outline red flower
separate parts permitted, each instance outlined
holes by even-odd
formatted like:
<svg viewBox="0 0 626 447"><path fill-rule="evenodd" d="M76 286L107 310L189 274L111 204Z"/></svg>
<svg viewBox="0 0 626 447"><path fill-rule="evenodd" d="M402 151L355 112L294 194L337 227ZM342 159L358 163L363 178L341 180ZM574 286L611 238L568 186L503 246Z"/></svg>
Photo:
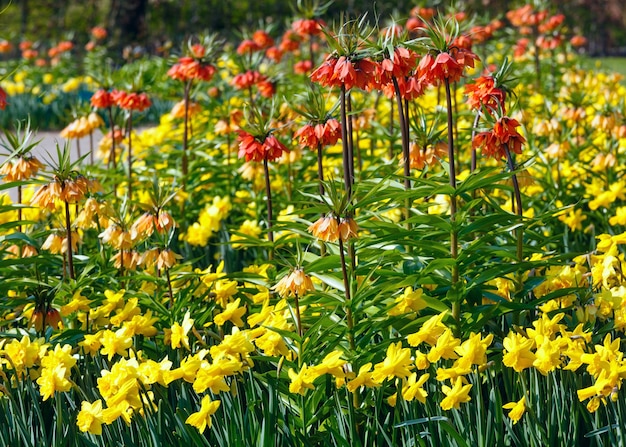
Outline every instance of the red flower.
<svg viewBox="0 0 626 447"><path fill-rule="evenodd" d="M429 54L425 55L420 62L418 66L418 72L423 81L429 84L438 85L446 78L450 83L459 81L466 66L474 68L474 61L479 58L471 51L460 48L452 48L447 52L441 52L437 54L436 58Z"/></svg>
<svg viewBox="0 0 626 447"><path fill-rule="evenodd" d="M345 85L346 90L356 87L367 90L374 84L377 71L377 65L369 59L361 59L354 61L344 55L338 58L334 56L329 56L310 76L311 80L325 86L338 86Z"/></svg>
<svg viewBox="0 0 626 447"><path fill-rule="evenodd" d="M404 99L413 100L423 95L428 84L421 78L417 76L408 76L410 77L397 79L400 95ZM396 94L394 84L389 83L382 86L383 93L389 98L393 98Z"/></svg>
<svg viewBox="0 0 626 447"><path fill-rule="evenodd" d="M502 158L506 156L504 145L506 144L511 152L522 154L521 146L526 141L524 137L520 135L516 128L520 125L517 120L507 117L501 117L494 125L492 130L480 133L475 136L472 142L474 148L482 147L482 154L487 157Z"/></svg>
<svg viewBox="0 0 626 447"><path fill-rule="evenodd" d="M246 72L236 75L231 81L231 85L235 86L235 88L243 90L243 89L247 89L260 82L266 80L266 77L255 71L250 70Z"/></svg>
<svg viewBox="0 0 626 447"><path fill-rule="evenodd" d="M36 50L31 49L27 49L22 51L22 57L25 59L33 59L37 58L39 54Z"/></svg>
<svg viewBox="0 0 626 447"><path fill-rule="evenodd" d="M277 63L282 59L283 53L278 47L272 46L266 50L265 54L267 58Z"/></svg>
<svg viewBox="0 0 626 447"><path fill-rule="evenodd" d="M473 40L467 35L464 34L459 36L455 39L451 45L453 47L457 47L460 49L470 50L471 51Z"/></svg>
<svg viewBox="0 0 626 447"><path fill-rule="evenodd" d="M130 110L143 111L151 106L151 102L146 93L129 92L119 91L113 91L112 95L115 101L116 105L125 110Z"/></svg>
<svg viewBox="0 0 626 447"><path fill-rule="evenodd" d="M57 46L59 52L64 52L69 51L73 48L74 44L70 41L61 41Z"/></svg>
<svg viewBox="0 0 626 447"><path fill-rule="evenodd" d="M574 35L570 40L571 45L574 47L581 47L587 44L587 40L584 36L578 35Z"/></svg>
<svg viewBox="0 0 626 447"><path fill-rule="evenodd" d="M307 147L311 149L317 149L318 146L326 146L333 145L338 141L341 136L341 127L339 122L336 119L332 118L324 123L312 124L307 124L299 129L295 134L294 137L299 139L299 142L302 147Z"/></svg>
<svg viewBox="0 0 626 447"><path fill-rule="evenodd" d="M104 89L98 89L92 96L90 102L93 107L102 109L106 109L112 106L114 102L111 93Z"/></svg>
<svg viewBox="0 0 626 447"><path fill-rule="evenodd" d="M198 43L191 45L190 51L193 58L199 59L204 57L206 53L206 48L202 45Z"/></svg>
<svg viewBox="0 0 626 447"><path fill-rule="evenodd" d="M310 60L302 60L294 64L294 73L299 74L305 74L312 70L312 64Z"/></svg>
<svg viewBox="0 0 626 447"><path fill-rule="evenodd" d="M257 88L262 97L268 98L271 98L276 92L276 83L272 82L267 79L263 79L257 83Z"/></svg>
<svg viewBox="0 0 626 447"><path fill-rule="evenodd" d="M5 91L0 87L0 110L4 110L6 108L7 102L7 95Z"/></svg>
<svg viewBox="0 0 626 447"><path fill-rule="evenodd" d="M198 60L191 57L181 57L178 62L168 70L167 75L174 79L180 80L184 82L190 80L195 79L199 80L210 81L217 70L211 65L207 64L203 64ZM201 47L203 52L205 50ZM198 48L197 51L201 51Z"/></svg>
<svg viewBox="0 0 626 447"><path fill-rule="evenodd" d="M282 52L289 52L297 50L300 46L301 38L295 31L289 29L284 33L280 43L279 48Z"/></svg>
<svg viewBox="0 0 626 447"><path fill-rule="evenodd" d="M522 39L519 39L514 47L514 58L519 58L523 56L527 51L528 45L529 43L529 39L525 38L520 38Z"/></svg>
<svg viewBox="0 0 626 447"><path fill-rule="evenodd" d="M473 109L479 109L484 105L490 110L496 110L500 105L504 111L506 94L505 91L499 88L495 87L495 79L491 76L481 76L472 84L467 84L465 87L465 93L468 97L468 105Z"/></svg>
<svg viewBox="0 0 626 447"><path fill-rule="evenodd" d="M555 36L539 36L536 41L536 45L540 47L540 48L553 50L560 46L562 42L562 38L559 34Z"/></svg>
<svg viewBox="0 0 626 447"><path fill-rule="evenodd" d="M303 37L308 36L312 36L320 34L325 23L321 20L313 19L300 19L292 22L292 29L299 35Z"/></svg>
<svg viewBox="0 0 626 447"><path fill-rule="evenodd" d="M542 33L548 33L556 30L560 26L561 26L564 21L565 17L563 14L558 14L548 18L547 21L539 25L538 30Z"/></svg>
<svg viewBox="0 0 626 447"><path fill-rule="evenodd" d="M96 26L91 29L91 35L97 40L103 39L107 37L107 33L106 29L100 26Z"/></svg>
<svg viewBox="0 0 626 447"><path fill-rule="evenodd" d="M12 50L13 46L9 41L5 40L0 40L0 54L9 52Z"/></svg>
<svg viewBox="0 0 626 447"><path fill-rule="evenodd" d="M284 152L288 152L288 149L273 135L269 135L264 138L262 142L256 137L242 130L238 131L239 149L238 154L239 158L245 157L245 161L262 161L265 159L269 161L273 161L281 157Z"/></svg>
<svg viewBox="0 0 626 447"><path fill-rule="evenodd" d="M380 84L386 84L392 81L392 77L399 79L409 76L416 67L418 54L411 50L403 47L396 47L394 50L393 57L389 57L382 60L378 66L378 77Z"/></svg>
<svg viewBox="0 0 626 447"><path fill-rule="evenodd" d="M468 34L472 41L472 42L477 44L482 43L492 37L493 33L493 28L488 25L486 26L475 26L470 29Z"/></svg>
<svg viewBox="0 0 626 447"><path fill-rule="evenodd" d="M420 17L427 21L431 19L435 16L436 12L437 11L433 8L429 8L416 6L410 12L411 17Z"/></svg>
<svg viewBox="0 0 626 447"><path fill-rule="evenodd" d="M240 43L236 51L238 53L237 54L241 55L253 53L260 50L261 49L259 45L254 41L249 39L246 39Z"/></svg>
<svg viewBox="0 0 626 447"><path fill-rule="evenodd" d="M262 30L258 30L254 32L252 37L252 41L256 44L258 49L266 49L270 47L274 44L274 40L266 31Z"/></svg>

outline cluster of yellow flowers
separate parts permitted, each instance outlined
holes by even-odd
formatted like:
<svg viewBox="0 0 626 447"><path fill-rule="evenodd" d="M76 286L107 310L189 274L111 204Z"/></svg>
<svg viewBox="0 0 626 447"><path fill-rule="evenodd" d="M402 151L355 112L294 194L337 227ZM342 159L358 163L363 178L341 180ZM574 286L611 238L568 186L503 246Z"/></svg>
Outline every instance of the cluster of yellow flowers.
<svg viewBox="0 0 626 447"><path fill-rule="evenodd" d="M220 197L218 196L214 198L212 203L204 207L201 211L198 220L189 226L187 232L183 237L189 244L197 246L206 246L210 237L218 231L219 231L221 222L227 217L231 209L231 205L229 197Z"/></svg>

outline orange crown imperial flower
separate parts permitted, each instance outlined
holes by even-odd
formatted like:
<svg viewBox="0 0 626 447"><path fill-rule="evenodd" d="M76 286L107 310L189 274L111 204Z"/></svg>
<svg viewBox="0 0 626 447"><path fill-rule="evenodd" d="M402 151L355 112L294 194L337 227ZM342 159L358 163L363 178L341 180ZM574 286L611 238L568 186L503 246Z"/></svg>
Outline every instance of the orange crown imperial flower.
<svg viewBox="0 0 626 447"><path fill-rule="evenodd" d="M272 289L277 291L282 298L289 296L295 297L296 296L300 297L304 295L308 292L314 290L314 286L310 277L304 273L304 272L301 268L297 268L288 275L284 276Z"/></svg>
<svg viewBox="0 0 626 447"><path fill-rule="evenodd" d="M264 160L273 161L281 157L283 153L290 151L273 135L268 135L262 141L258 138L240 129L238 137L239 143L239 150L238 154L239 158L245 157L245 161L262 161Z"/></svg>
<svg viewBox="0 0 626 447"><path fill-rule="evenodd" d="M522 154L521 146L527 140L515 129L521 125L517 120L507 117L501 117L496 122L492 130L479 133L474 138L472 143L474 148L481 147L484 155L488 157L498 158L502 158L506 156L505 146L506 144L509 150L517 154Z"/></svg>
<svg viewBox="0 0 626 447"><path fill-rule="evenodd" d="M331 87L335 86L340 87L344 84L346 89L357 87L363 90L368 90L374 82L378 70L376 64L367 58L353 60L345 56L338 57L331 55L316 69L311 73L310 78L313 82L316 82L323 86Z"/></svg>
<svg viewBox="0 0 626 447"><path fill-rule="evenodd" d="M140 112L145 110L151 106L151 101L145 92L138 93L136 92L126 92L122 91L117 95L115 96L116 104L121 108L127 110L135 110Z"/></svg>
<svg viewBox="0 0 626 447"><path fill-rule="evenodd" d="M503 89L496 87L496 81L493 76L480 76L474 83L465 85L465 93L468 97L468 105L473 109L480 109L483 105L490 110L495 110L499 107L504 108L505 105L506 93Z"/></svg>
<svg viewBox="0 0 626 447"><path fill-rule="evenodd" d="M192 57L181 57L176 64L175 64L168 70L167 75L176 80L186 81L194 79L208 81L212 79L216 71L215 67L209 64L204 64Z"/></svg>
<svg viewBox="0 0 626 447"><path fill-rule="evenodd" d="M0 174L4 175L7 182L26 180L36 175L39 170L44 168L44 165L36 158L32 156L23 156L5 163L0 169Z"/></svg>
<svg viewBox="0 0 626 447"><path fill-rule="evenodd" d="M299 139L300 146L316 149L318 145L325 146L335 145L341 136L341 127L339 122L336 119L332 118L323 123L311 124L307 124L301 128L295 133L294 137Z"/></svg>
<svg viewBox="0 0 626 447"><path fill-rule="evenodd" d="M358 235L358 227L355 220L353 218L349 217L338 219L333 216L321 216L318 220L308 227L308 231L310 231L312 235L326 242L334 242L341 238L344 242L352 238L356 238Z"/></svg>
<svg viewBox="0 0 626 447"><path fill-rule="evenodd" d="M303 37L310 36L319 35L322 31L322 27L325 27L325 22L320 19L298 19L293 22L291 28L299 35Z"/></svg>
<svg viewBox="0 0 626 447"><path fill-rule="evenodd" d="M114 102L110 92L104 89L98 89L92 96L90 101L92 106L96 108L106 109L112 106Z"/></svg>

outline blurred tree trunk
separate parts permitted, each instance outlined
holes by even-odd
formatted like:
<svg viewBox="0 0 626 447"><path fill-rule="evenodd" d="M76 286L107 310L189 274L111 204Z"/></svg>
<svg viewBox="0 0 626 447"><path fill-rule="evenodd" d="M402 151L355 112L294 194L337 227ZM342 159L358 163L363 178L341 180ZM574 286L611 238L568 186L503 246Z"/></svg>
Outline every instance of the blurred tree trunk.
<svg viewBox="0 0 626 447"><path fill-rule="evenodd" d="M20 19L20 32L21 40L24 40L27 31L28 19L29 13L28 0L22 0L21 4Z"/></svg>
<svg viewBox="0 0 626 447"><path fill-rule="evenodd" d="M109 29L114 30L113 34L119 47L124 47L128 45L139 44L145 43L146 35L146 19L148 0L112 0L109 15Z"/></svg>

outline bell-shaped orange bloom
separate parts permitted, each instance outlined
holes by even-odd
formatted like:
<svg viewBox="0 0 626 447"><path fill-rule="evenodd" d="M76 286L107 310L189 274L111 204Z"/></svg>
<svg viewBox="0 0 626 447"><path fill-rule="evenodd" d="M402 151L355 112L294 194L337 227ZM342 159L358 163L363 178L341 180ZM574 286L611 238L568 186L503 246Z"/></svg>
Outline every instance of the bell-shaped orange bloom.
<svg viewBox="0 0 626 447"><path fill-rule="evenodd" d="M341 136L341 127L339 122L336 119L332 118L323 123L311 124L307 124L299 129L294 135L294 137L299 139L300 146L316 150L319 145L326 146L334 145L338 141Z"/></svg>
<svg viewBox="0 0 626 447"><path fill-rule="evenodd" d="M238 154L239 158L245 157L245 161L255 161L259 162L264 160L273 161L281 157L284 152L288 152L288 149L273 135L266 136L262 142L256 137L244 131L239 131L238 139L239 141L239 150Z"/></svg>
<svg viewBox="0 0 626 447"><path fill-rule="evenodd" d="M44 168L44 166L37 158L30 156L24 156L5 162L0 169L0 174L4 175L7 182L27 180L36 175L39 170Z"/></svg>
<svg viewBox="0 0 626 447"><path fill-rule="evenodd" d="M299 35L303 37L310 36L318 35L322 32L322 28L326 24L320 19L298 19L293 22L291 28Z"/></svg>
<svg viewBox="0 0 626 447"><path fill-rule="evenodd" d="M274 45L274 39L264 30L258 30L253 33L252 40L257 45L259 49L266 49Z"/></svg>
<svg viewBox="0 0 626 447"><path fill-rule="evenodd" d="M112 94L116 104L121 108L127 110L143 111L151 106L151 101L145 92L137 93L139 92L132 92L118 91Z"/></svg>
<svg viewBox="0 0 626 447"><path fill-rule="evenodd" d="M487 107L488 110L496 110L500 107L504 110L505 105L506 93L504 90L495 86L495 79L491 76L481 76L473 83L465 85L465 93L468 97L467 102L471 109L479 109L483 106Z"/></svg>
<svg viewBox="0 0 626 447"><path fill-rule="evenodd" d="M333 216L321 216L318 220L308 227L308 231L310 231L313 236L327 242L333 242L338 240L339 234L339 225L336 218Z"/></svg>
<svg viewBox="0 0 626 447"><path fill-rule="evenodd" d="M346 90L357 87L363 90L369 90L375 83L376 75L378 71L376 64L367 58L354 60L342 55L338 58L334 56L329 56L320 66L311 73L310 77L312 81L328 87L345 85Z"/></svg>
<svg viewBox="0 0 626 447"><path fill-rule="evenodd" d="M104 89L98 89L92 96L90 101L92 106L96 108L105 109L111 107L114 103L112 98L110 92Z"/></svg>
<svg viewBox="0 0 626 447"><path fill-rule="evenodd" d="M502 158L506 156L505 145L507 145L508 149L513 152L518 154L522 154L521 146L526 141L524 137L520 135L516 128L520 126L517 120L507 117L501 117L494 125L493 129L489 131L479 133L474 138L472 144L474 148L481 148L483 155L495 158Z"/></svg>
<svg viewBox="0 0 626 447"><path fill-rule="evenodd" d="M288 275L282 278L272 289L277 291L282 298L290 296L294 297L296 296L301 297L309 291L314 290L314 286L310 277L304 273L303 269L297 268Z"/></svg>

